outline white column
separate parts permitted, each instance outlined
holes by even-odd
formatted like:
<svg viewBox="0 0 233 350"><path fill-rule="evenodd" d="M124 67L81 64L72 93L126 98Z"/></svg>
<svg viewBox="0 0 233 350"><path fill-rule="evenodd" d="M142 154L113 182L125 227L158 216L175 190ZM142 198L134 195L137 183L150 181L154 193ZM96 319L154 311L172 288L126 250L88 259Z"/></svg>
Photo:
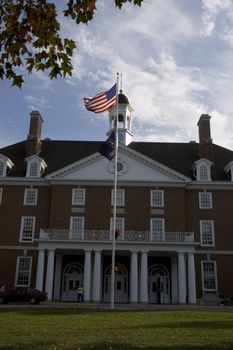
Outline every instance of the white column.
<svg viewBox="0 0 233 350"><path fill-rule="evenodd" d="M93 301L96 302L100 302L101 296L101 289L100 291L101 283L101 251L97 251L99 250L95 251L94 263L94 267L93 286Z"/></svg>
<svg viewBox="0 0 233 350"><path fill-rule="evenodd" d="M178 252L178 286L179 304L186 304L186 277L185 260L184 253L182 252Z"/></svg>
<svg viewBox="0 0 233 350"><path fill-rule="evenodd" d="M45 254L45 250L43 249L39 249L38 252L37 270L36 281L36 289L40 290L41 291L43 290L43 286L44 272L44 268Z"/></svg>
<svg viewBox="0 0 233 350"><path fill-rule="evenodd" d="M146 251L142 251L141 254L141 271L140 286L140 290L141 302L144 303L148 303L148 255L147 257L148 252Z"/></svg>
<svg viewBox="0 0 233 350"><path fill-rule="evenodd" d="M90 302L90 291L91 273L91 250L86 250L85 253L84 271L84 301Z"/></svg>
<svg viewBox="0 0 233 350"><path fill-rule="evenodd" d="M178 274L177 261L177 257L171 257L171 283L172 291L171 289L172 300L172 304L174 304L178 303Z"/></svg>
<svg viewBox="0 0 233 350"><path fill-rule="evenodd" d="M138 253L134 251L132 251L131 253L131 257L130 276L130 302L135 303L139 302L138 301Z"/></svg>
<svg viewBox="0 0 233 350"><path fill-rule="evenodd" d="M45 289L48 295L48 300L52 300L53 285L54 275L54 265L55 249L49 249L48 252L47 266L46 281L46 285Z"/></svg>
<svg viewBox="0 0 233 350"><path fill-rule="evenodd" d="M54 286L54 300L60 300L60 296L61 282L61 278L62 260L62 254L56 254L55 265L55 269Z"/></svg>
<svg viewBox="0 0 233 350"><path fill-rule="evenodd" d="M190 304L196 304L196 287L195 272L195 268L194 253L188 253L188 298Z"/></svg>

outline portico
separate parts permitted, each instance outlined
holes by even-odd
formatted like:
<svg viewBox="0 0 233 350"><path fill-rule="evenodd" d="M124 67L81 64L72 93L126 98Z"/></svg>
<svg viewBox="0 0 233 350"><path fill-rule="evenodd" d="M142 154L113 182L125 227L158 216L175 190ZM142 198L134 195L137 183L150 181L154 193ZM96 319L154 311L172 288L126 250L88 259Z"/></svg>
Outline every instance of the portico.
<svg viewBox="0 0 233 350"><path fill-rule="evenodd" d="M195 242L149 242L133 242L125 241L116 241L115 293L115 302L134 303L192 304L196 304L196 289L194 255ZM111 261L111 241L77 241L67 242L51 239L41 238L39 242L36 287L47 292L49 300L76 301L76 291L79 285L84 285L84 300L88 302L110 302Z"/></svg>

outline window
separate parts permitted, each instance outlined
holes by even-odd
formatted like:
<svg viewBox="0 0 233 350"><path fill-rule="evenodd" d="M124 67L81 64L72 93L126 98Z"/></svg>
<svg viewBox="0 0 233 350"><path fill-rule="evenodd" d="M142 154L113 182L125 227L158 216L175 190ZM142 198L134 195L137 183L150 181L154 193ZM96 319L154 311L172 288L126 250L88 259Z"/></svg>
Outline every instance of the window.
<svg viewBox="0 0 233 350"><path fill-rule="evenodd" d="M203 291L216 291L217 289L217 279L216 266L216 262L214 261L203 261L201 262L202 274L202 287Z"/></svg>
<svg viewBox="0 0 233 350"><path fill-rule="evenodd" d="M162 190L151 190L151 206L154 207L164 207L164 191Z"/></svg>
<svg viewBox="0 0 233 350"><path fill-rule="evenodd" d="M152 218L150 221L150 230L151 240L154 241L160 240L164 240L165 226L165 220L162 218Z"/></svg>
<svg viewBox="0 0 233 350"><path fill-rule="evenodd" d="M35 222L36 218L34 217L27 217L23 216L21 222L20 240L21 241L25 242L29 241L29 242L33 241L34 235L35 226Z"/></svg>
<svg viewBox="0 0 233 350"><path fill-rule="evenodd" d="M214 238L214 222L211 220L200 220L200 225L201 241L201 245L209 246L213 246L215 245Z"/></svg>
<svg viewBox="0 0 233 350"><path fill-rule="evenodd" d="M5 174L4 169L4 167L5 169L3 161L0 161L0 176L4 176L4 172Z"/></svg>
<svg viewBox="0 0 233 350"><path fill-rule="evenodd" d="M72 205L85 205L85 189L79 188L74 188L72 191Z"/></svg>
<svg viewBox="0 0 233 350"><path fill-rule="evenodd" d="M32 177L38 177L38 166L37 162L32 162L30 166L29 176Z"/></svg>
<svg viewBox="0 0 233 350"><path fill-rule="evenodd" d="M0 205L2 202L2 196L3 190L4 189L0 188Z"/></svg>
<svg viewBox="0 0 233 350"><path fill-rule="evenodd" d="M124 206L125 204L125 190L123 189L117 189L116 192L116 206ZM113 207L114 203L114 190L112 190L111 195L111 204Z"/></svg>
<svg viewBox="0 0 233 350"><path fill-rule="evenodd" d="M37 156L38 155L34 155L27 158L26 157L27 167L26 177L40 177L41 175L44 171L47 166L43 159Z"/></svg>
<svg viewBox="0 0 233 350"><path fill-rule="evenodd" d="M116 218L116 227L115 238L118 240L122 240L124 239L125 223L125 219L123 217L120 217ZM110 221L110 231L111 233L110 238L112 238L113 226L113 218L111 218Z"/></svg>
<svg viewBox="0 0 233 350"><path fill-rule="evenodd" d="M200 159L194 163L193 169L195 172L196 176L196 180L199 181L211 181L211 168L212 162L204 158Z"/></svg>
<svg viewBox="0 0 233 350"><path fill-rule="evenodd" d="M70 239L83 239L84 235L84 217L81 217L75 216L70 218Z"/></svg>
<svg viewBox="0 0 233 350"><path fill-rule="evenodd" d="M31 271L32 261L32 257L17 257L16 273L15 284L17 286L22 286L26 287L30 285Z"/></svg>
<svg viewBox="0 0 233 350"><path fill-rule="evenodd" d="M160 218L155 218L151 219L151 231L154 232L163 232L164 230L164 219Z"/></svg>
<svg viewBox="0 0 233 350"><path fill-rule="evenodd" d="M212 209L212 193L206 192L200 192L199 195L199 208L202 209Z"/></svg>
<svg viewBox="0 0 233 350"><path fill-rule="evenodd" d="M0 154L0 177L4 177L7 176L7 171L11 170L14 164L11 161L11 160L2 154Z"/></svg>
<svg viewBox="0 0 233 350"><path fill-rule="evenodd" d="M24 205L36 205L37 203L37 196L38 190L36 189L25 189L24 198Z"/></svg>
<svg viewBox="0 0 233 350"><path fill-rule="evenodd" d="M207 166L205 165L201 165L200 168L200 181L205 181L209 179Z"/></svg>
<svg viewBox="0 0 233 350"><path fill-rule="evenodd" d="M226 173L227 173L231 180L232 182L233 180L233 161L230 162L226 165L224 169Z"/></svg>

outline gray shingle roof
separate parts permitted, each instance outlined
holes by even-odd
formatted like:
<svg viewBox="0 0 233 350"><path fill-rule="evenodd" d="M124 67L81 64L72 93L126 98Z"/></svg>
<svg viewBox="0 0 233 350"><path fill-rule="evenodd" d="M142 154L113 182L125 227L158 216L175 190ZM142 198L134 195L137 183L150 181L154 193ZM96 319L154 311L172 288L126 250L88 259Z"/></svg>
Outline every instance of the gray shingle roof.
<svg viewBox="0 0 233 350"><path fill-rule="evenodd" d="M188 177L192 177L192 169L193 163L199 159L198 150L199 143L168 143L146 142L132 142L128 147L141 153L154 160L159 162L176 171ZM45 171L44 175L51 173L90 155L98 151L103 141L64 141L42 140L42 149L39 156L44 159L48 166ZM26 170L25 153L26 141L23 141L0 149L0 153L10 158L15 165L9 175L10 176L25 176ZM233 151L227 149L214 144L213 145L213 154L212 179L220 181L228 180L228 179L224 171L226 164L233 160Z"/></svg>

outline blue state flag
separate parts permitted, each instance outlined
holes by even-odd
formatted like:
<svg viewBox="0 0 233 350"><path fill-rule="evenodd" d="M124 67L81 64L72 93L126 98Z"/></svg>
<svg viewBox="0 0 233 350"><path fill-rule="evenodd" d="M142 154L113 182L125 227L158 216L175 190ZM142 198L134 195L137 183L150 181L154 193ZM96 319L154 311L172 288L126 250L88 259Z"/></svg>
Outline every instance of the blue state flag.
<svg viewBox="0 0 233 350"><path fill-rule="evenodd" d="M100 155L101 154L111 161L115 156L116 151L115 149L116 141L115 136L115 132L112 132L110 136L102 145L99 150Z"/></svg>

